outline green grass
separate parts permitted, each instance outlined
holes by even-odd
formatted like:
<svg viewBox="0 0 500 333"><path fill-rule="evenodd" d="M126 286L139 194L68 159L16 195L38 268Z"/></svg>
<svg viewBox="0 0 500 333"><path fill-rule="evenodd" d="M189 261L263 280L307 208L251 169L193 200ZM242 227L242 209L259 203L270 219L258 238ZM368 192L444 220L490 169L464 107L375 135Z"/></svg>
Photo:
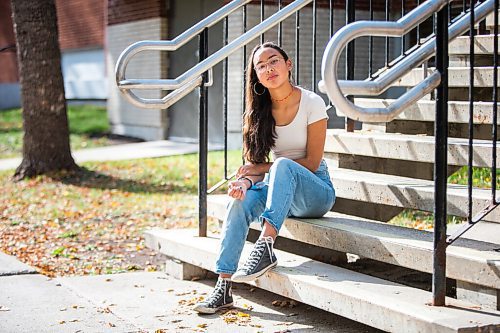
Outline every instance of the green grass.
<svg viewBox="0 0 500 333"><path fill-rule="evenodd" d="M421 230L429 230L433 229L434 223L434 214L430 212L427 212L409 209L404 209L402 212L390 220L389 223L390 224ZM447 220L447 224L459 224L467 220L464 218L453 216L448 216Z"/></svg>
<svg viewBox="0 0 500 333"><path fill-rule="evenodd" d="M491 168L483 168L473 167L472 172L473 186L479 188L491 188ZM448 182L453 184L468 185L468 167L463 167L448 178ZM497 170L496 185L497 188L500 187L500 170Z"/></svg>
<svg viewBox="0 0 500 333"><path fill-rule="evenodd" d="M91 105L68 106L68 116L70 135L71 149L74 150L85 148L104 146L111 144L110 140L106 136L109 131L109 125L105 108ZM0 111L0 158L6 158L20 156L22 152L22 139L23 135L22 122L22 113L21 109L13 109Z"/></svg>

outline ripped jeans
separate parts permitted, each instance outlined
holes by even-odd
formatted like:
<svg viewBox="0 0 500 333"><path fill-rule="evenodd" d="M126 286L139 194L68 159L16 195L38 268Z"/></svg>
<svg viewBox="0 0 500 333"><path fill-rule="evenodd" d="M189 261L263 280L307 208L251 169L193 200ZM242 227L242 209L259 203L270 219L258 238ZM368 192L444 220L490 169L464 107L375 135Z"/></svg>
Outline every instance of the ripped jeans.
<svg viewBox="0 0 500 333"><path fill-rule="evenodd" d="M270 168L269 173L263 181L247 191L244 200L232 199L228 206L223 226L220 248L216 266L216 273L222 273L233 274L236 270L249 229L250 223L259 221L262 225L265 219L278 233L284 221L289 216L307 218L314 218L321 217L331 209L335 201L335 191L331 182L326 162L322 161L317 171L313 173L293 160L285 158L278 158Z"/></svg>

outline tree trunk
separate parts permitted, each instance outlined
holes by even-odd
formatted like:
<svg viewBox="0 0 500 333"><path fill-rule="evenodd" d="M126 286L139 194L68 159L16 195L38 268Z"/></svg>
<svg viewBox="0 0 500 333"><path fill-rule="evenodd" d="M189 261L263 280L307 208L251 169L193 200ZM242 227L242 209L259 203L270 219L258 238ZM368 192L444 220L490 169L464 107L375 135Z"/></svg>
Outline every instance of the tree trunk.
<svg viewBox="0 0 500 333"><path fill-rule="evenodd" d="M23 125L24 132L23 145L23 157L22 162L15 172L15 178L20 179L50 172L62 170L73 170L78 168L71 155L69 140L69 132L64 87L61 69L61 57L58 40L57 19L54 0L39 0L35 1L17 0L11 0L21 87L22 91Z"/></svg>

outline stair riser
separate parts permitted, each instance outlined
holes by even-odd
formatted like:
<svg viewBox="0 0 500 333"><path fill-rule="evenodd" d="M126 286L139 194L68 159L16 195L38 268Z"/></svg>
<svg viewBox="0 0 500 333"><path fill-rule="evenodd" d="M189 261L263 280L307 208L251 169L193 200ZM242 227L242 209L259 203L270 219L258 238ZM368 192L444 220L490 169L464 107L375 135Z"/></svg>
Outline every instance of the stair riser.
<svg viewBox="0 0 500 333"><path fill-rule="evenodd" d="M481 36L476 36L474 42L474 51L476 55L493 55L493 36L489 35L483 35ZM452 41L449 46L449 56L458 55L464 55L468 56L470 52L470 40L468 36L466 37L459 37Z"/></svg>

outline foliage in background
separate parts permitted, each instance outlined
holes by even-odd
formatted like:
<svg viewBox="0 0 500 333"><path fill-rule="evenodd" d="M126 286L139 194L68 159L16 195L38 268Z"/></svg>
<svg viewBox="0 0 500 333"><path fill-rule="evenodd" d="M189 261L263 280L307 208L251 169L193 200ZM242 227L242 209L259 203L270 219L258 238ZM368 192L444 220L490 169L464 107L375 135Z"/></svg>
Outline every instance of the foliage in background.
<svg viewBox="0 0 500 333"><path fill-rule="evenodd" d="M483 168L473 167L472 170L473 186L479 188L491 188L491 168ZM465 165L448 178L448 182L454 184L468 185L468 169ZM496 187L498 188L500 185L500 170L497 170Z"/></svg>
<svg viewBox="0 0 500 333"><path fill-rule="evenodd" d="M75 150L84 148L95 147L110 145L111 141L106 136L109 132L109 125L105 108L91 105L70 105L68 108L68 117L70 133L71 149ZM6 158L18 156L22 155L22 138L23 134L22 121L22 113L21 109L12 109L8 110L0 111L0 158Z"/></svg>

